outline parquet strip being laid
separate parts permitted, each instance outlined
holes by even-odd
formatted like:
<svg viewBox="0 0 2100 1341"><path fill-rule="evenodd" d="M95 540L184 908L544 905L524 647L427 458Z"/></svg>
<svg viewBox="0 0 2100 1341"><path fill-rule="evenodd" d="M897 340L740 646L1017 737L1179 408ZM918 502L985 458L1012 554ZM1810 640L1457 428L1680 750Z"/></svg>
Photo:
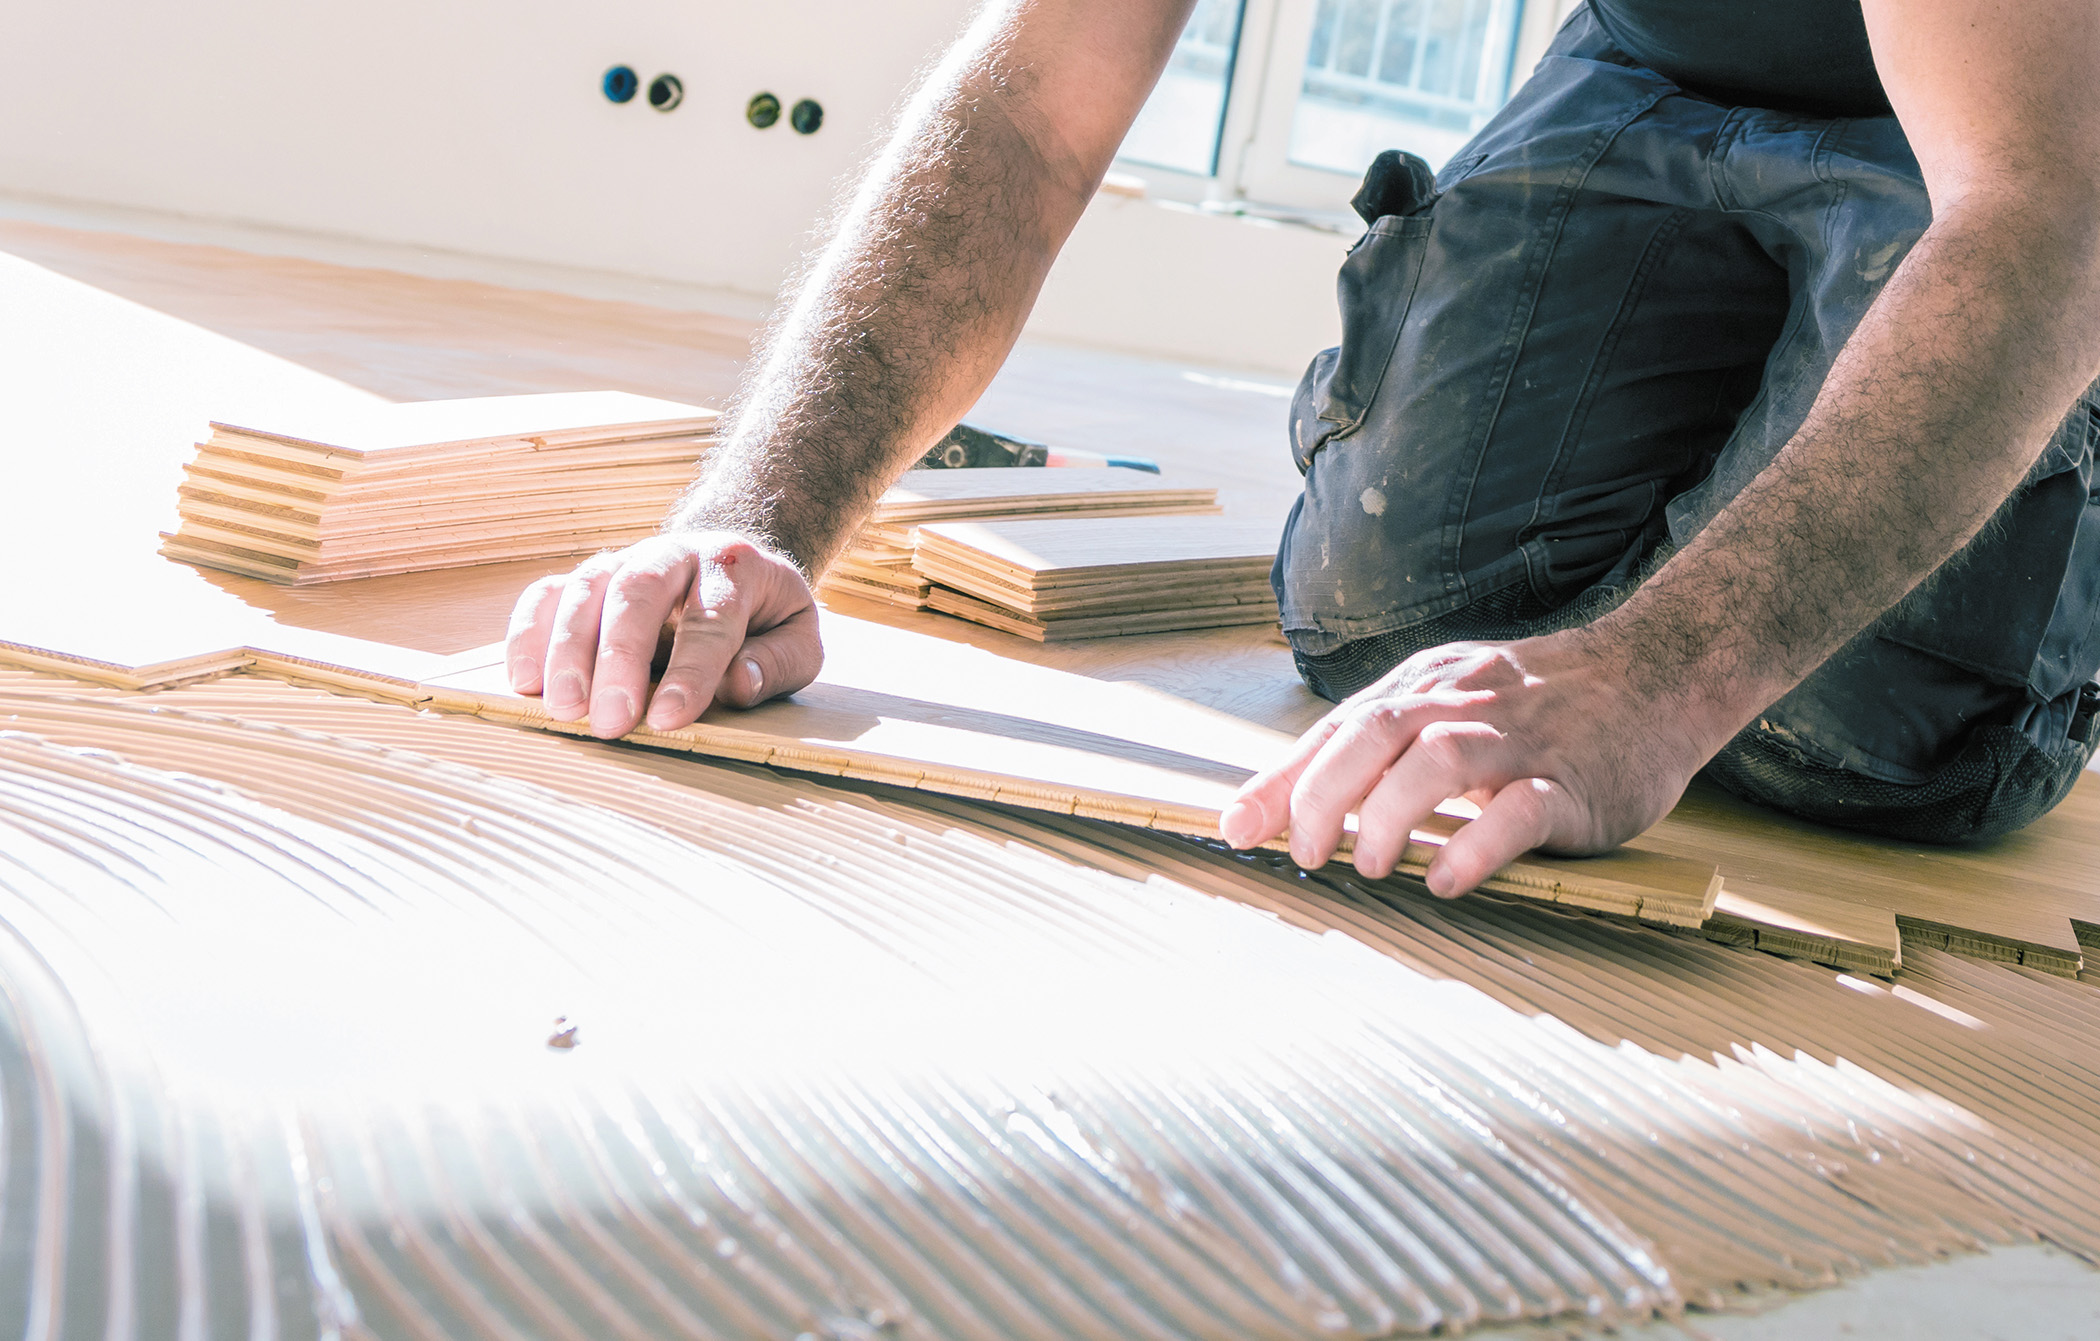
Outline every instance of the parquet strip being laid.
<svg viewBox="0 0 2100 1341"><path fill-rule="evenodd" d="M793 697L744 712L722 711L677 732L636 731L629 741L812 773L841 776L1208 837L1216 834L1219 813L1241 781L1288 750L1293 737L1135 686L1111 685L998 657L975 649L835 616L826 622L827 664L820 682ZM261 650L212 654L150 668L116 667L19 648L0 651L0 661L131 687L178 682L234 668L539 729L583 734L585 727L551 720L537 701L510 693L501 668L469 653L453 660L454 674L427 658L407 675L370 675L313 659L280 657ZM1647 851L1637 844L1605 857L1566 861L1527 857L1506 867L1485 886L1494 891L1670 925L1696 927L1711 913L1722 881L1713 863ZM1419 876L1448 831L1433 827L1418 830L1399 867Z"/></svg>
<svg viewBox="0 0 2100 1341"><path fill-rule="evenodd" d="M829 652L824 678L799 694L745 712L717 714L678 732L638 730L625 738L638 743L1204 837L1216 836L1219 814L1241 781L1289 749L1291 737L1156 695L1002 661L986 654L863 624L844 640L836 617L826 626ZM1699 927L1711 911L1723 880L1712 863L1649 852L1636 843L1604 857L1560 862L1533 854L1512 863L1483 885L1483 889L1676 926ZM586 727L549 718L538 701L510 693L500 664L441 677L421 684L431 706L539 729L584 734ZM1447 823L1417 829L1399 864L1400 873L1418 877L1450 831ZM943 687L938 702L921 697L931 676Z"/></svg>

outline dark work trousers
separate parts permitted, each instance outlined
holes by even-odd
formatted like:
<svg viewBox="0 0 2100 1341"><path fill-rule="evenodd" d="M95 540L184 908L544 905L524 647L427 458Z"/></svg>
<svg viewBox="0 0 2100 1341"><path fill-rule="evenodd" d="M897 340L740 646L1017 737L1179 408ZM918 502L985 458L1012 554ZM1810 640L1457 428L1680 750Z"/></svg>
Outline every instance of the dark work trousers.
<svg viewBox="0 0 2100 1341"><path fill-rule="evenodd" d="M1801 424L1839 350L1931 216L1915 159L1895 118L1817 119L1692 96L1612 47L1585 9L1577 11L1517 97L1438 175L1433 193L1375 221L1342 267L1343 343L1311 364L1292 406L1292 452L1306 479L1273 571L1285 629L1307 683L1335 700L1358 691L1416 652L1454 640L1518 638L1572 625L1607 607L1668 544L1683 545L1766 466ZM2100 396L2089 390L1989 528L1925 585L1758 718L1709 765L1708 774L1737 794L1813 819L1921 841L1975 841L2010 831L2043 814L2065 796L2098 739L2089 684L2100 665L2100 510L2092 491Z"/></svg>

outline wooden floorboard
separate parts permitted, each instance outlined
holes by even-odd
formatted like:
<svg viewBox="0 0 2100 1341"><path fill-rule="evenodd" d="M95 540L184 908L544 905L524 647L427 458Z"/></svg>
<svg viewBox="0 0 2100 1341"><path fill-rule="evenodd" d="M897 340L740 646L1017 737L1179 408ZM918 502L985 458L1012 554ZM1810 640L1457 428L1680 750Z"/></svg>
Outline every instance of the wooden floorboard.
<svg viewBox="0 0 2100 1341"><path fill-rule="evenodd" d="M1242 781L1286 752L1293 737L1142 689L1106 684L838 616L827 629L830 650L823 678L799 694L747 712L722 711L679 731L638 730L626 738L636 743L830 776L841 776L1198 836L1215 836L1219 813ZM123 667L0 643L0 662L137 689L238 670L543 730L581 733L586 727L549 719L537 701L511 694L493 650L460 656L449 674L431 658L371 674L358 665L274 654L270 649L217 650L149 667ZM1702 925L1719 888L1713 863L1632 846L1604 856L1576 861L1518 860L1488 881L1499 892L1676 926ZM1419 876L1448 831L1434 826L1419 832L1399 861L1402 872Z"/></svg>

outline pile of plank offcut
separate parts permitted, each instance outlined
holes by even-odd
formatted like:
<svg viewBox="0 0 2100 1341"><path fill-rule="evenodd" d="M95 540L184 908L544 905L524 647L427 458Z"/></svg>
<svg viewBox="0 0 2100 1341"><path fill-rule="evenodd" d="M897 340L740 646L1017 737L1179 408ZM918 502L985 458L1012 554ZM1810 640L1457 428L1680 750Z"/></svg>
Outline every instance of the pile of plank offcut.
<svg viewBox="0 0 2100 1341"><path fill-rule="evenodd" d="M584 392L390 404L284 422L214 423L179 488L179 528L164 538L162 553L187 562L294 585L513 560L576 555L652 535L711 444L718 413L710 409L620 392Z"/></svg>
<svg viewBox="0 0 2100 1341"><path fill-rule="evenodd" d="M932 584L913 567L918 527L929 523L992 518L1080 518L1218 514L1215 488L1170 486L1153 475L1122 468L996 467L910 470L886 492L849 547L824 575L819 588L828 594L850 596L912 608L926 607Z"/></svg>
<svg viewBox="0 0 2100 1341"><path fill-rule="evenodd" d="M1279 617L1268 578L1278 539L1276 523L1220 516L1164 516L1148 518L1042 519L921 525L914 552L914 570L930 581L928 607L1040 641L1048 641L1274 622Z"/></svg>

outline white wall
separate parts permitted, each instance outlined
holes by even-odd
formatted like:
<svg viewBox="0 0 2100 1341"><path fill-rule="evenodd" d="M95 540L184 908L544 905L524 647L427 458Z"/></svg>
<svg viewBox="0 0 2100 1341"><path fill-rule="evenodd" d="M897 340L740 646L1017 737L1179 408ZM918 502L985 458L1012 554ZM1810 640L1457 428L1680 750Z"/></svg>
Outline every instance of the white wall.
<svg viewBox="0 0 2100 1341"><path fill-rule="evenodd" d="M62 4L11 4L0 24L0 183L11 190L770 291L832 196L833 183L856 165L920 62L960 28L967 0L925 0L906 6L835 0L729 5L646 0L373 0L335 6L282 0L68 0ZM647 78L668 70L685 81L685 104L665 115L638 99L617 107L599 94L601 71L623 61ZM804 138L782 123L761 133L743 121L744 102L760 88L825 104L824 129Z"/></svg>
<svg viewBox="0 0 2100 1341"><path fill-rule="evenodd" d="M638 276L769 296L789 271L841 184L864 159L918 69L963 27L971 0L813 0L735 5L651 0L367 0L348 6L281 0L82 0L37 4L0 6L0 192ZM1332 326L1334 262L1306 266L1313 252L1339 260L1337 240L1120 202L1092 212L1049 291L1037 333L1167 355L1295 371ZM616 107L598 92L601 73L615 63L684 80L684 105L666 115L637 100ZM815 136L749 127L742 111L758 90L822 102L826 121ZM1196 261L1252 267L1251 291L1279 310L1242 313L1251 336L1217 332L1221 276Z"/></svg>
<svg viewBox="0 0 2100 1341"><path fill-rule="evenodd" d="M1228 215L1204 214L1187 207L1102 193L1096 196L1047 280L1028 327L1030 336L1297 376L1317 351L1340 340L1335 282L1349 239L1326 231Z"/></svg>

